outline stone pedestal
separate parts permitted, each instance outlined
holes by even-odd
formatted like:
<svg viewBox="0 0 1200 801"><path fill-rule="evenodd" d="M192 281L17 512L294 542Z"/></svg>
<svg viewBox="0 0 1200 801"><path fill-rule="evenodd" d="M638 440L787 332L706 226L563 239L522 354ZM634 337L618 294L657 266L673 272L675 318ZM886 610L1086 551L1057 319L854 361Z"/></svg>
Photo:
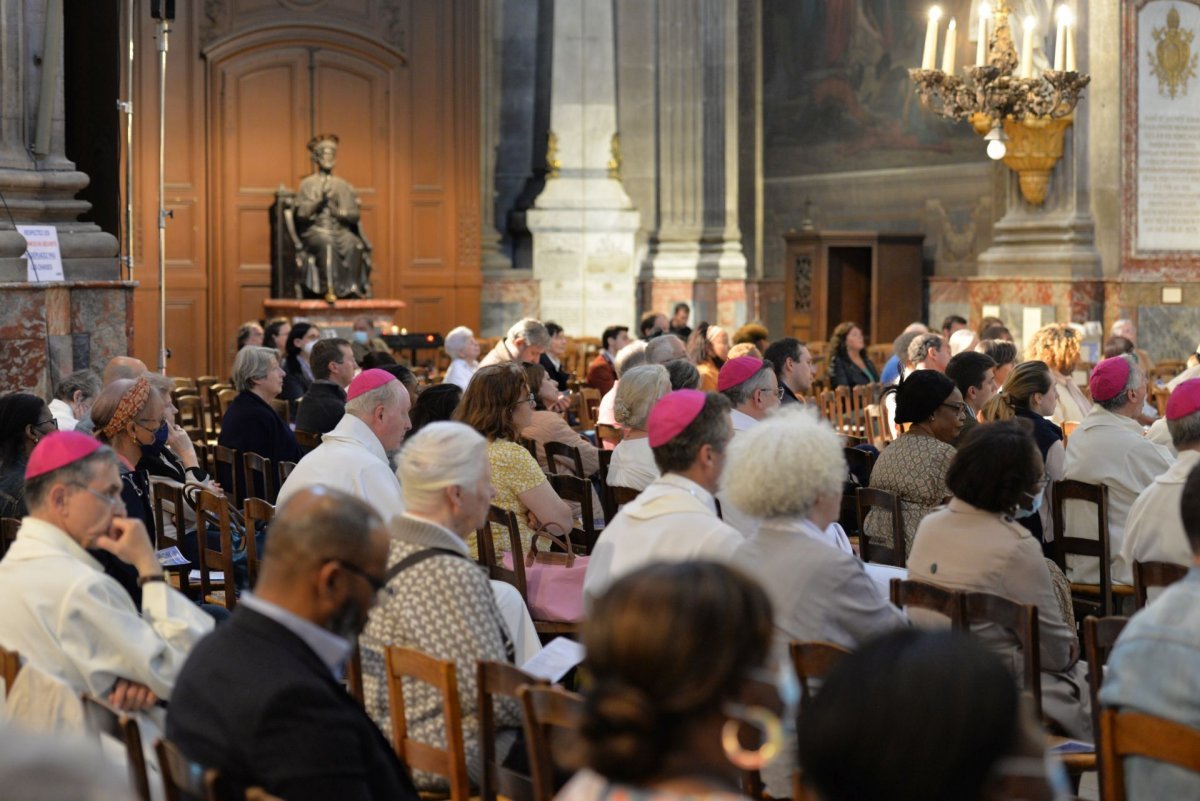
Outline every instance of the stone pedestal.
<svg viewBox="0 0 1200 801"><path fill-rule="evenodd" d="M339 300L331 304L323 300L269 299L262 301L266 320L276 317L288 317L294 322L304 321L315 324L324 330L335 330L338 336L350 338L354 320L363 316L370 317L381 332L391 334L396 313L407 306L403 301L391 299Z"/></svg>
<svg viewBox="0 0 1200 801"><path fill-rule="evenodd" d="M596 335L608 324L635 324L637 315L635 296L635 239L640 217L620 182L620 151L617 137L612 0L560 0L554 7L551 95L551 133L547 161L552 172L525 219L533 236L533 278L540 286L541 318L555 320L573 335Z"/></svg>

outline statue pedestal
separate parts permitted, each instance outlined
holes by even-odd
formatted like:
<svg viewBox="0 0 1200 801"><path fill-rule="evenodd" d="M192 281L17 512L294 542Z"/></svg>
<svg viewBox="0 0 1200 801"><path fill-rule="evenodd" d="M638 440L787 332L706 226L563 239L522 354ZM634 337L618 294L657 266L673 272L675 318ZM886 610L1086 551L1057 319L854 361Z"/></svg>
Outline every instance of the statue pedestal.
<svg viewBox="0 0 1200 801"><path fill-rule="evenodd" d="M303 321L313 323L324 329L331 329L348 338L356 318L364 316L370 317L381 332L388 333L395 324L394 319L397 312L407 306L403 301L392 299L362 299L338 300L331 304L322 300L268 299L263 301L263 305L266 319L283 316L297 322Z"/></svg>

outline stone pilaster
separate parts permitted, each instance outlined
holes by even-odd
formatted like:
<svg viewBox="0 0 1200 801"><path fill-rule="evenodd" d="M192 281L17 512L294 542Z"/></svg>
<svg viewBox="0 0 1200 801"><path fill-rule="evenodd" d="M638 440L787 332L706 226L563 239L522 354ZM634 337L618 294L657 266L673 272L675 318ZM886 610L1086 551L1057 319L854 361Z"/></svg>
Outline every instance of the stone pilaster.
<svg viewBox="0 0 1200 801"><path fill-rule="evenodd" d="M481 265L483 270L502 270L511 268L512 261L501 249L501 235L497 229L496 188L495 183L502 89L500 58L503 42L502 16L499 12L498 3L484 2L481 7L480 65L481 69L480 92L481 96Z"/></svg>

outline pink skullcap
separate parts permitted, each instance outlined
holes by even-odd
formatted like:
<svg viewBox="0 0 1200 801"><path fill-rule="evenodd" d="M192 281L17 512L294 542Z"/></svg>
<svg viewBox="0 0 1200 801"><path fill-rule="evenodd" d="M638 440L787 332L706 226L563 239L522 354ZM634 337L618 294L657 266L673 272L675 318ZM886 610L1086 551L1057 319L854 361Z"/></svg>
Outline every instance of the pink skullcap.
<svg viewBox="0 0 1200 801"><path fill-rule="evenodd" d="M41 475L51 472L88 457L104 446L100 441L83 433L74 431L53 432L41 439L34 448L27 463L25 474L26 481Z"/></svg>
<svg viewBox="0 0 1200 801"><path fill-rule="evenodd" d="M718 377L718 390L723 391L742 383L760 371L763 366L763 361L756 357L747 355L728 360L720 369Z"/></svg>
<svg viewBox="0 0 1200 801"><path fill-rule="evenodd" d="M1168 398L1166 409L1166 419L1175 420L1192 414L1200 410L1200 379L1191 379L1178 384Z"/></svg>
<svg viewBox="0 0 1200 801"><path fill-rule="evenodd" d="M690 389L681 389L669 393L657 401L648 418L647 427L649 443L652 448L664 445L678 435L694 421L701 411L705 403L707 395L701 391Z"/></svg>
<svg viewBox="0 0 1200 801"><path fill-rule="evenodd" d="M1127 360L1121 356L1116 356L1101 361L1094 369L1089 384L1093 400L1101 402L1112 399L1125 390L1130 374L1130 366Z"/></svg>
<svg viewBox="0 0 1200 801"><path fill-rule="evenodd" d="M347 391L347 401L352 400L364 394L380 387L392 381L398 380L395 376L384 370L377 368L372 368L361 372L350 384Z"/></svg>

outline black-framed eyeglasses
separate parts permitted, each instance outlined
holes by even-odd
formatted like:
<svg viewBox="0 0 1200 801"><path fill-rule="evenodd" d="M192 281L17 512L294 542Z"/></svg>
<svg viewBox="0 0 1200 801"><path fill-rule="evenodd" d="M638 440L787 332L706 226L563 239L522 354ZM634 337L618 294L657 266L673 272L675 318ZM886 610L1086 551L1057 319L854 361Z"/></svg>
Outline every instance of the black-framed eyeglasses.
<svg viewBox="0 0 1200 801"><path fill-rule="evenodd" d="M536 406L536 397L534 394L530 393L527 398L518 402L514 404L514 408L527 403L530 407Z"/></svg>
<svg viewBox="0 0 1200 801"><path fill-rule="evenodd" d="M124 499L119 495L112 495L101 492L81 483L76 482L72 482L68 485L82 489L108 505L111 509L124 508Z"/></svg>
<svg viewBox="0 0 1200 801"><path fill-rule="evenodd" d="M954 409L960 416L965 413L967 406L964 401L957 403L942 403L941 406Z"/></svg>
<svg viewBox="0 0 1200 801"><path fill-rule="evenodd" d="M45 420L39 420L36 424L35 422L35 427L40 428L46 426L50 426L54 428L54 429L58 429L58 423L57 418L51 417Z"/></svg>
<svg viewBox="0 0 1200 801"><path fill-rule="evenodd" d="M361 568L354 564L345 560L335 558L332 560L346 571L363 579L370 585L375 593L389 597L393 597L395 593L394 589L388 586L386 582L368 573Z"/></svg>

